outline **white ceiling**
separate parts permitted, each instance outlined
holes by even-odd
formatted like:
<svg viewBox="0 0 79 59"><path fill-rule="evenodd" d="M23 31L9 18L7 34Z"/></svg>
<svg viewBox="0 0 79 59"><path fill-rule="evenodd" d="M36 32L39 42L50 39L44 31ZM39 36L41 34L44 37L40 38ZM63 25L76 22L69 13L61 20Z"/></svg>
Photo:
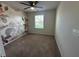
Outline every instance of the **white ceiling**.
<svg viewBox="0 0 79 59"><path fill-rule="evenodd" d="M39 1L39 3L37 5L41 7L44 7L42 8L38 8L34 11L41 11L53 9L56 9L59 4L59 2L57 1ZM4 1L2 2L8 5L16 10L27 11L31 12L33 10L29 9L25 10L23 9L29 6L23 5L19 3L21 1Z"/></svg>

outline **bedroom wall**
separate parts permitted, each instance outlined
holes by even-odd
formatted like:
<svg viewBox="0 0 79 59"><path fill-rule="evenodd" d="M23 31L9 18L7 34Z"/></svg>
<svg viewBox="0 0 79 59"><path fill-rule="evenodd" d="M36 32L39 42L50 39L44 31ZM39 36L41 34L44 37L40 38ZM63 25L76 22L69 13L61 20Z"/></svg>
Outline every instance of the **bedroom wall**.
<svg viewBox="0 0 79 59"><path fill-rule="evenodd" d="M2 35L5 37L10 34L12 36L9 38L5 40L8 40L9 43L9 39L10 40L15 37L22 34L25 30L24 27L23 23L25 22L22 20L22 17L24 17L24 13L20 11L16 11L12 8L9 6L8 6L8 10L4 12L4 15L6 16L0 16L0 58L2 56L6 56L4 48L5 43L3 46L2 36L1 38ZM5 4L1 3L3 7L8 5ZM4 20L6 21L3 21ZM13 30L14 29L16 30ZM7 34L6 35L6 33L7 33Z"/></svg>
<svg viewBox="0 0 79 59"><path fill-rule="evenodd" d="M29 20L29 33L34 33L43 34L50 35L54 35L55 29L55 18L56 10L49 10L47 11L37 12L33 12L28 14L29 18L28 16ZM44 29L36 29L34 28L34 24L35 18L34 20L35 15L39 15L42 14L44 15L44 22L45 26L44 24Z"/></svg>
<svg viewBox="0 0 79 59"><path fill-rule="evenodd" d="M4 23L1 21L1 18L0 18L0 33L2 35L5 37L10 33L11 36L13 37L22 34L26 30L24 29L24 25L23 24L24 24L24 21L22 20L22 17L24 17L24 15L23 12L20 11L17 11L12 8L10 6L8 6L8 10L4 12L4 15L7 15L7 17L5 17L3 16L3 18L7 19L7 22L6 23ZM7 6L6 4L1 3L3 5L3 8L4 6ZM11 28L11 29L7 30L8 28ZM6 35L6 30L7 30L7 35ZM1 16L0 16L1 17Z"/></svg>
<svg viewBox="0 0 79 59"><path fill-rule="evenodd" d="M60 50L61 56L66 57L79 57L79 2L74 2L76 1L72 2L67 1L69 2L64 1L66 2L61 2L57 10L56 25L56 39L58 46Z"/></svg>

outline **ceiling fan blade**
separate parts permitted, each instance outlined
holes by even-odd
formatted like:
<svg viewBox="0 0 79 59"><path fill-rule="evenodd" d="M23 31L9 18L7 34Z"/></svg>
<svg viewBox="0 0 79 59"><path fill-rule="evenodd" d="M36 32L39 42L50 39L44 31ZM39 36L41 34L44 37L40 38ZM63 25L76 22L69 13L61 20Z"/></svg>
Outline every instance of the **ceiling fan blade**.
<svg viewBox="0 0 79 59"><path fill-rule="evenodd" d="M39 2L37 1L28 1L29 4L34 6L35 5Z"/></svg>
<svg viewBox="0 0 79 59"><path fill-rule="evenodd" d="M28 8L24 8L24 10L29 8L31 7L26 7Z"/></svg>
<svg viewBox="0 0 79 59"><path fill-rule="evenodd" d="M19 3L21 4L23 4L29 6L31 5L21 2Z"/></svg>

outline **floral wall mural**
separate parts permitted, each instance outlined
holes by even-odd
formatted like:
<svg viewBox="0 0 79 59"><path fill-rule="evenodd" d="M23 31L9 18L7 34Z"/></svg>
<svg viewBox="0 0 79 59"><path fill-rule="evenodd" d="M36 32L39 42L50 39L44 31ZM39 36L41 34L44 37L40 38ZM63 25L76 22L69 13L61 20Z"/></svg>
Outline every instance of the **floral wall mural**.
<svg viewBox="0 0 79 59"><path fill-rule="evenodd" d="M17 12L11 8L3 4L4 5L0 4L0 31L1 37L4 43L4 44L10 41L15 37L21 34L25 31L24 26L25 22L23 21L26 19L22 18L25 16L21 13Z"/></svg>

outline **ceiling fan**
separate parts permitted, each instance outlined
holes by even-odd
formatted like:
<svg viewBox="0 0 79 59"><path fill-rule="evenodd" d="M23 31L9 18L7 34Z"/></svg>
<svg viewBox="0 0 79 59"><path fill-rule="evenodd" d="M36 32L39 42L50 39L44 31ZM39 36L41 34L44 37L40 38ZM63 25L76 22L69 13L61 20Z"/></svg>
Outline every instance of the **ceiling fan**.
<svg viewBox="0 0 79 59"><path fill-rule="evenodd" d="M23 9L26 10L24 9L29 9L29 8L33 10L33 9L38 8L43 8L36 5L40 2L36 1L23 1L25 2L20 2L20 4L21 4L29 6Z"/></svg>

